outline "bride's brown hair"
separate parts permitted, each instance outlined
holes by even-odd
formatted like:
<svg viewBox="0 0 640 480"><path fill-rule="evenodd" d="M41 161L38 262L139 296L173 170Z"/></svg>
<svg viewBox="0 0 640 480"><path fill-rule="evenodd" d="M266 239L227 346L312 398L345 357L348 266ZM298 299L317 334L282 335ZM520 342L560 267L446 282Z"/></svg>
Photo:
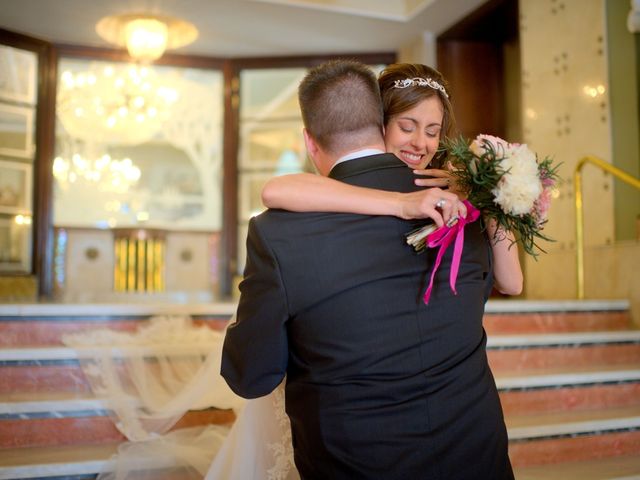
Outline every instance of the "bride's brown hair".
<svg viewBox="0 0 640 480"><path fill-rule="evenodd" d="M381 73L378 79L383 103L384 121L385 127L392 117L413 108L425 99L435 96L441 101L443 108L443 117L440 135L441 142L447 137L451 137L455 132L455 119L450 101L448 84L440 72L428 66L421 64L398 63L387 66ZM440 147L430 164L433 168L442 168L447 154ZM425 82L434 82L442 87L442 90L425 84ZM402 88L397 87L410 80L415 80L412 85ZM424 79L423 85L419 85L417 79Z"/></svg>

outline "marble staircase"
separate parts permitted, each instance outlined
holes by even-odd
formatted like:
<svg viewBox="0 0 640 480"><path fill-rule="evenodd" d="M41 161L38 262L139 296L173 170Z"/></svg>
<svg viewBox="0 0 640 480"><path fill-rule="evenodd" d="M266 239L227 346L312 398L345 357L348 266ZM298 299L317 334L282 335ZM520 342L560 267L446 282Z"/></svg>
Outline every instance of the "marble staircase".
<svg viewBox="0 0 640 480"><path fill-rule="evenodd" d="M213 329L222 330L235 309L233 304L195 305L187 307L172 305L137 305L129 306L107 305L60 305L0 306L0 479L56 479L77 480L96 477L125 438L115 427L102 400L94 397L81 369L77 351L64 346L61 339L64 334L107 328L130 332L136 330L140 322L154 315L190 315L197 324L204 324ZM233 411L211 408L186 413L173 429L213 424L230 426L235 419Z"/></svg>
<svg viewBox="0 0 640 480"><path fill-rule="evenodd" d="M488 335L488 356L499 389L510 437L510 454L518 480L561 479L640 479L640 331L633 328L628 303L624 301L549 302L492 300L488 304L484 322ZM93 478L124 439L111 422L101 400L93 396L79 366L76 352L60 343L64 333L108 327L126 331L134 331L140 321L154 314L187 314L215 329L222 329L235 307L231 304L186 306L116 305L0 305L0 479L40 478L77 480ZM179 426L232 423L234 417L232 411L209 409L187 412Z"/></svg>
<svg viewBox="0 0 640 480"><path fill-rule="evenodd" d="M518 480L640 479L640 331L634 329L626 302L516 302L488 306L484 321L488 336L488 356L499 390L510 438L510 455Z"/></svg>

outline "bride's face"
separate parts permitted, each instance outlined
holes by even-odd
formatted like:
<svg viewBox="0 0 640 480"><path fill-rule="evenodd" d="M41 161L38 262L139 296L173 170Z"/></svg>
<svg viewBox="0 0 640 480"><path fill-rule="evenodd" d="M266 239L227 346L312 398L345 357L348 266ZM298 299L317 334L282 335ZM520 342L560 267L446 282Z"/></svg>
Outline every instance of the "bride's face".
<svg viewBox="0 0 640 480"><path fill-rule="evenodd" d="M385 143L387 152L395 154L401 160L413 169L423 169L430 163L438 148L443 118L443 107L440 99L435 95L424 100L411 109L391 117L385 127Z"/></svg>

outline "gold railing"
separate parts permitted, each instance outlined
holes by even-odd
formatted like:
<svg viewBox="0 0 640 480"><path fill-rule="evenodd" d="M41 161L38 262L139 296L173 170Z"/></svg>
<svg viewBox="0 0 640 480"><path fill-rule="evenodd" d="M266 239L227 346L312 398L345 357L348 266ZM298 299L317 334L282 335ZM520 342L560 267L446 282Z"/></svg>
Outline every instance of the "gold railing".
<svg viewBox="0 0 640 480"><path fill-rule="evenodd" d="M586 156L579 160L574 171L574 193L576 220L576 261L577 283L577 293L578 299L584 299L584 226L581 170L586 163L590 163L611 174L635 188L640 190L640 180L621 170L615 167L601 159L593 156Z"/></svg>

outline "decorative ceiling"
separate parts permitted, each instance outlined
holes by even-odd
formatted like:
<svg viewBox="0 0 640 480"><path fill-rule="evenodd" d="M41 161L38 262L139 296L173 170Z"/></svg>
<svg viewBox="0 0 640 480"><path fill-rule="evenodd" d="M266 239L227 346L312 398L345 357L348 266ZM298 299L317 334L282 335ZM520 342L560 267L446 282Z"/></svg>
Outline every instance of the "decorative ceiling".
<svg viewBox="0 0 640 480"><path fill-rule="evenodd" d="M488 0L182 0L178 2L170 0L6 0L0 2L0 28L27 34L53 43L105 47L111 46L96 33L95 26L100 19L109 15L145 12L176 17L193 23L199 31L198 39L193 43L175 51L179 53L220 57L241 57L396 51L420 38L427 33L438 35Z"/></svg>
<svg viewBox="0 0 640 480"><path fill-rule="evenodd" d="M437 0L252 0L254 1L298 7L309 8L344 14L349 14L367 17L406 22L423 10L429 5Z"/></svg>

